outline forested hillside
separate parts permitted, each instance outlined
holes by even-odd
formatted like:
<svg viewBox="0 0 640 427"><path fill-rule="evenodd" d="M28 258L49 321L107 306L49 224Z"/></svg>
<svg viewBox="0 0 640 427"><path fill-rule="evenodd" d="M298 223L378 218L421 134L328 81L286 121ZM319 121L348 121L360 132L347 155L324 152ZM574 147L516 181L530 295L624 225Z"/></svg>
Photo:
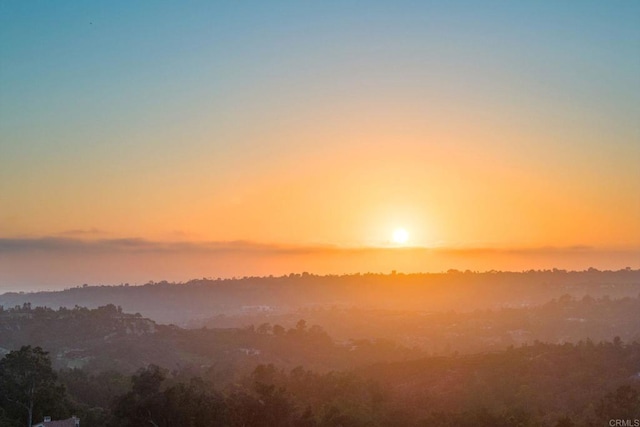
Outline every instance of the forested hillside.
<svg viewBox="0 0 640 427"><path fill-rule="evenodd" d="M167 369L189 369L199 373L204 371L225 381L231 381L261 363L274 363L286 368L304 365L322 372L335 369L344 369L365 362L404 360L422 355L420 351L407 349L387 340L359 340L353 343L335 343L319 325L308 325L303 318L288 327L266 325L237 328L211 329L204 328L191 330L169 325L161 325L140 316L123 313L119 307L110 305L91 310L78 307L70 310L63 308L57 310L26 306L0 311L0 349L4 354L26 344L46 348L51 354L54 368L81 368L91 372L114 370L129 373L149 364L155 364Z"/></svg>
<svg viewBox="0 0 640 427"><path fill-rule="evenodd" d="M278 277L249 277L233 279L199 279L183 283L153 282L140 286L82 286L54 292L10 293L0 295L0 305L6 308L29 303L33 306L62 307L72 308L78 306L93 308L113 304L130 313L139 313L160 323L173 323L181 325L219 315L243 315L259 313L281 314L306 307L355 307L392 310L449 311L463 312L477 310L540 305L566 294L579 299L585 296L618 298L626 296L636 297L640 292L640 270L601 271L590 269L578 272L555 270L516 272L462 272L455 270L437 274L359 274L336 276L320 276L304 273Z"/></svg>
<svg viewBox="0 0 640 427"><path fill-rule="evenodd" d="M272 278L149 284L141 287L81 287L58 293L5 295L0 312L0 384L0 427L24 426L24 406L16 405L24 370L37 369L43 384L33 407L34 420L46 415L62 418L79 415L84 426L102 427L154 425L161 426L429 426L602 426L612 419L640 419L640 288L637 271L589 272L468 273L452 272L441 275L357 275L332 278L308 275ZM28 302L8 306L6 301L19 302L19 298L90 299L96 296L120 298L133 306L172 310L197 299L196 310L184 315L190 328L166 324L111 303L96 308L56 306L51 308ZM266 305L276 299L269 291L292 305ZM303 305L314 297L327 304Z"/></svg>
<svg viewBox="0 0 640 427"><path fill-rule="evenodd" d="M21 377L37 374L38 392L34 401L34 418L41 419L45 414L60 418L78 415L84 425L103 427L155 425L164 427L185 426L253 426L257 427L332 426L505 426L602 426L612 419L637 419L640 415L640 343L627 344L616 340L606 343L585 342L561 345L537 344L496 353L454 357L427 357L411 361L366 365L354 370L319 373L300 367L284 369L274 365L259 365L233 382L220 382L206 373L187 370L167 370L151 364L130 376L114 370L92 373L80 369L52 371L46 353L40 348L25 347L7 354L0 362L0 424L4 427L24 426L25 410L15 402L20 393ZM26 363L31 359L40 360L37 365Z"/></svg>

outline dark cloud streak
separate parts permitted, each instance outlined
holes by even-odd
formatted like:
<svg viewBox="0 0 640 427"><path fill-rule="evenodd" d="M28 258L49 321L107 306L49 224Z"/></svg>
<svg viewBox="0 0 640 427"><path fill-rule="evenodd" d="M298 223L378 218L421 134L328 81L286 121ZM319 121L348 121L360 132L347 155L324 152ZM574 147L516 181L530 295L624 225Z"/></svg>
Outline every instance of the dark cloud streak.
<svg viewBox="0 0 640 427"><path fill-rule="evenodd" d="M108 234L108 232L95 228L91 228L89 229L75 229L63 231L57 234L60 236L66 236L70 237L79 236L90 236L103 235Z"/></svg>
<svg viewBox="0 0 640 427"><path fill-rule="evenodd" d="M67 254L144 253L154 253L181 254L198 253L276 255L351 255L390 252L408 252L459 256L508 255L530 255L592 253L639 252L640 248L618 249L603 249L586 246L522 248L486 248L408 247L404 248L382 247L343 247L326 245L304 246L265 244L247 241L189 242L172 241L162 242L133 237L128 238L83 240L76 238L48 236L39 238L0 238L0 254L11 254L35 252L42 253Z"/></svg>

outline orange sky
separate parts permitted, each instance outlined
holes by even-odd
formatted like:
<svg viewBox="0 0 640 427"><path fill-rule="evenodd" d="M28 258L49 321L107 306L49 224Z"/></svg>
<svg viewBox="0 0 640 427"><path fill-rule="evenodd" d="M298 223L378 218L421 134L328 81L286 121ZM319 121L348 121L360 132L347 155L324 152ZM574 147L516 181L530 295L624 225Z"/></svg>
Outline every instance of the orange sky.
<svg viewBox="0 0 640 427"><path fill-rule="evenodd" d="M41 281L50 265L68 280L87 281L104 276L70 272L84 257L81 250L46 243L60 238L109 247L86 263L97 266L120 258L119 266L130 263L117 239L138 239L155 245L189 243L206 245L240 241L269 247L332 248L331 257L308 251L303 260L277 251L264 258L242 252L222 261L171 248L185 262L165 274L175 277L231 275L280 273L314 269L321 272L382 271L399 264L413 271L454 268L609 267L640 266L640 30L634 17L640 12L636 3L572 5L546 1L529 4L492 3L479 8L442 3L392 5L377 2L365 11L351 4L225 5L130 7L125 14L114 4L100 8L70 3L63 8L44 9L16 3L0 14L0 252L0 286ZM400 226L409 232L409 246L443 251L463 250L454 257L371 250L394 247L391 233ZM103 280L145 277L138 269L112 268L123 272ZM24 266L38 258L44 264L32 280ZM159 269L166 261L148 256L143 263ZM544 263L531 254L546 247ZM574 248L589 248L589 254L575 255ZM571 251L570 261L555 251ZM363 250L366 255L354 257L350 250Z"/></svg>
<svg viewBox="0 0 640 427"><path fill-rule="evenodd" d="M308 141L305 150L285 150L269 159L245 157L246 165L236 164L227 171L207 166L206 155L175 166L171 162L150 172L144 161L125 174L116 164L79 172L66 163L46 165L44 171L35 171L19 186L8 188L9 201L1 231L8 237L71 236L70 230L96 230L95 235L79 232L77 237L115 238L136 237L158 240L230 241L243 240L266 243L311 245L326 244L355 247L387 245L395 227L404 226L410 233L410 244L429 247L525 247L586 245L602 247L640 247L640 212L633 172L624 169L629 157L620 160L621 171L604 175L589 152L573 158L545 157L542 149L518 154L506 141L520 139L522 145L543 135L521 135L509 130L493 137L481 128L447 133L438 129L422 129L417 124L404 134L391 126L370 124L356 129L306 130L290 129L292 141L318 138L317 146ZM263 135L262 143L278 145L277 135Z"/></svg>

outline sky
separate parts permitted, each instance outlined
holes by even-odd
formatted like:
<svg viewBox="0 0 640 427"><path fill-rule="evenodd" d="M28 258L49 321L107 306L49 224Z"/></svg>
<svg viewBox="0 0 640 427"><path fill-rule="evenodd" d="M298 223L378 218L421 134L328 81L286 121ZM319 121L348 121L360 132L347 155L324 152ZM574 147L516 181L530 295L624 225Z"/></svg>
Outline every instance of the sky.
<svg viewBox="0 0 640 427"><path fill-rule="evenodd" d="M157 2L4 1L0 3L0 291L99 282L116 283L151 279L282 274L303 269L318 273L403 270L570 268L640 268L640 2L513 1ZM394 243L391 236L400 227L409 234L406 245Z"/></svg>

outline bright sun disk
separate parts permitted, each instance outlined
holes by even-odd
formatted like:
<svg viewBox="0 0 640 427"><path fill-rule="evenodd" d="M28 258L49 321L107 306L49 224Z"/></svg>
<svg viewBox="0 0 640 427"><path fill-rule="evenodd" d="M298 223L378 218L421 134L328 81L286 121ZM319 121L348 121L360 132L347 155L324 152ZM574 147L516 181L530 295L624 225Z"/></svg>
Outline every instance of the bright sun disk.
<svg viewBox="0 0 640 427"><path fill-rule="evenodd" d="M398 228L394 230L393 235L393 239L394 243L399 244L403 244L407 242L409 237L409 235L407 231L403 228Z"/></svg>

